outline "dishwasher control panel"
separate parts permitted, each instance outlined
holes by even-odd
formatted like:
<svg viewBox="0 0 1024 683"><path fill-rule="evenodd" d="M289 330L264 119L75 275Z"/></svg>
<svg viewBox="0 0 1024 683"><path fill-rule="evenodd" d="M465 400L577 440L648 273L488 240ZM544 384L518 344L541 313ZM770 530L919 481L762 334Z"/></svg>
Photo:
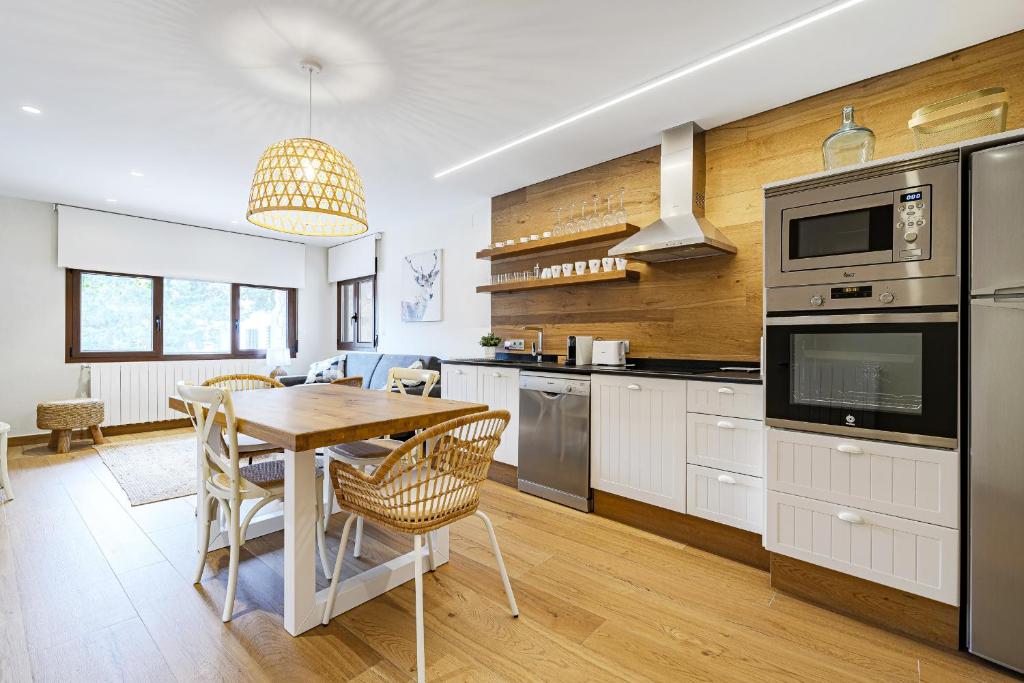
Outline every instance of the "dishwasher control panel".
<svg viewBox="0 0 1024 683"><path fill-rule="evenodd" d="M567 373L559 373L527 372L520 372L520 389L538 391L553 394L566 394L586 396L590 396L590 380L589 375L580 376Z"/></svg>

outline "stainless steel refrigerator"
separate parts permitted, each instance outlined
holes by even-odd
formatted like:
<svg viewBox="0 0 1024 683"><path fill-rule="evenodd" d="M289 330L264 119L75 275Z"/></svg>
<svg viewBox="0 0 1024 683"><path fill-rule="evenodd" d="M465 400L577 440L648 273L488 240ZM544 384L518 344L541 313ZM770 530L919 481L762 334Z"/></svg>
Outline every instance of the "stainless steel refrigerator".
<svg viewBox="0 0 1024 683"><path fill-rule="evenodd" d="M971 157L970 250L970 360L969 441L970 487L968 519L970 532L968 646L972 653L1024 673L1024 142L975 152Z"/></svg>

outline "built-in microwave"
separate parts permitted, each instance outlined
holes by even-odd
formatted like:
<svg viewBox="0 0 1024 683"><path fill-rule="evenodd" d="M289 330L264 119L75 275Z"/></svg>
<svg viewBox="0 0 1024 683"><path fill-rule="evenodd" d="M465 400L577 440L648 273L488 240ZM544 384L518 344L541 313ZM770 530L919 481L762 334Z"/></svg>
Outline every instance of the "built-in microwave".
<svg viewBox="0 0 1024 683"><path fill-rule="evenodd" d="M788 184L783 188L766 190L765 219L765 287L957 275L958 163L955 155L940 154L901 163L895 163Z"/></svg>

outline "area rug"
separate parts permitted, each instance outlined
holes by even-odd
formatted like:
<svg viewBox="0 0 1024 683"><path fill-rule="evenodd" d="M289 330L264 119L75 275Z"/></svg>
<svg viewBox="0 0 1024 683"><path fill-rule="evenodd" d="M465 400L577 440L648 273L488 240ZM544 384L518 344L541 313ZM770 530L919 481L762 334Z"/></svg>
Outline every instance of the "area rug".
<svg viewBox="0 0 1024 683"><path fill-rule="evenodd" d="M136 506L196 494L196 438L194 434L180 435L104 444L94 446L103 461L127 495L132 506Z"/></svg>

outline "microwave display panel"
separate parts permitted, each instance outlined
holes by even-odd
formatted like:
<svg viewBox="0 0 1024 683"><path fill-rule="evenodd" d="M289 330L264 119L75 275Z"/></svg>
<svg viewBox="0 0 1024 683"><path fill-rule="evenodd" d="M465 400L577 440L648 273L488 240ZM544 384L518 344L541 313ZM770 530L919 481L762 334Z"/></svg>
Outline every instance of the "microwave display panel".
<svg viewBox="0 0 1024 683"><path fill-rule="evenodd" d="M893 205L883 205L827 214L791 219L789 227L789 256L790 260L845 254L891 251L893 247Z"/></svg>

